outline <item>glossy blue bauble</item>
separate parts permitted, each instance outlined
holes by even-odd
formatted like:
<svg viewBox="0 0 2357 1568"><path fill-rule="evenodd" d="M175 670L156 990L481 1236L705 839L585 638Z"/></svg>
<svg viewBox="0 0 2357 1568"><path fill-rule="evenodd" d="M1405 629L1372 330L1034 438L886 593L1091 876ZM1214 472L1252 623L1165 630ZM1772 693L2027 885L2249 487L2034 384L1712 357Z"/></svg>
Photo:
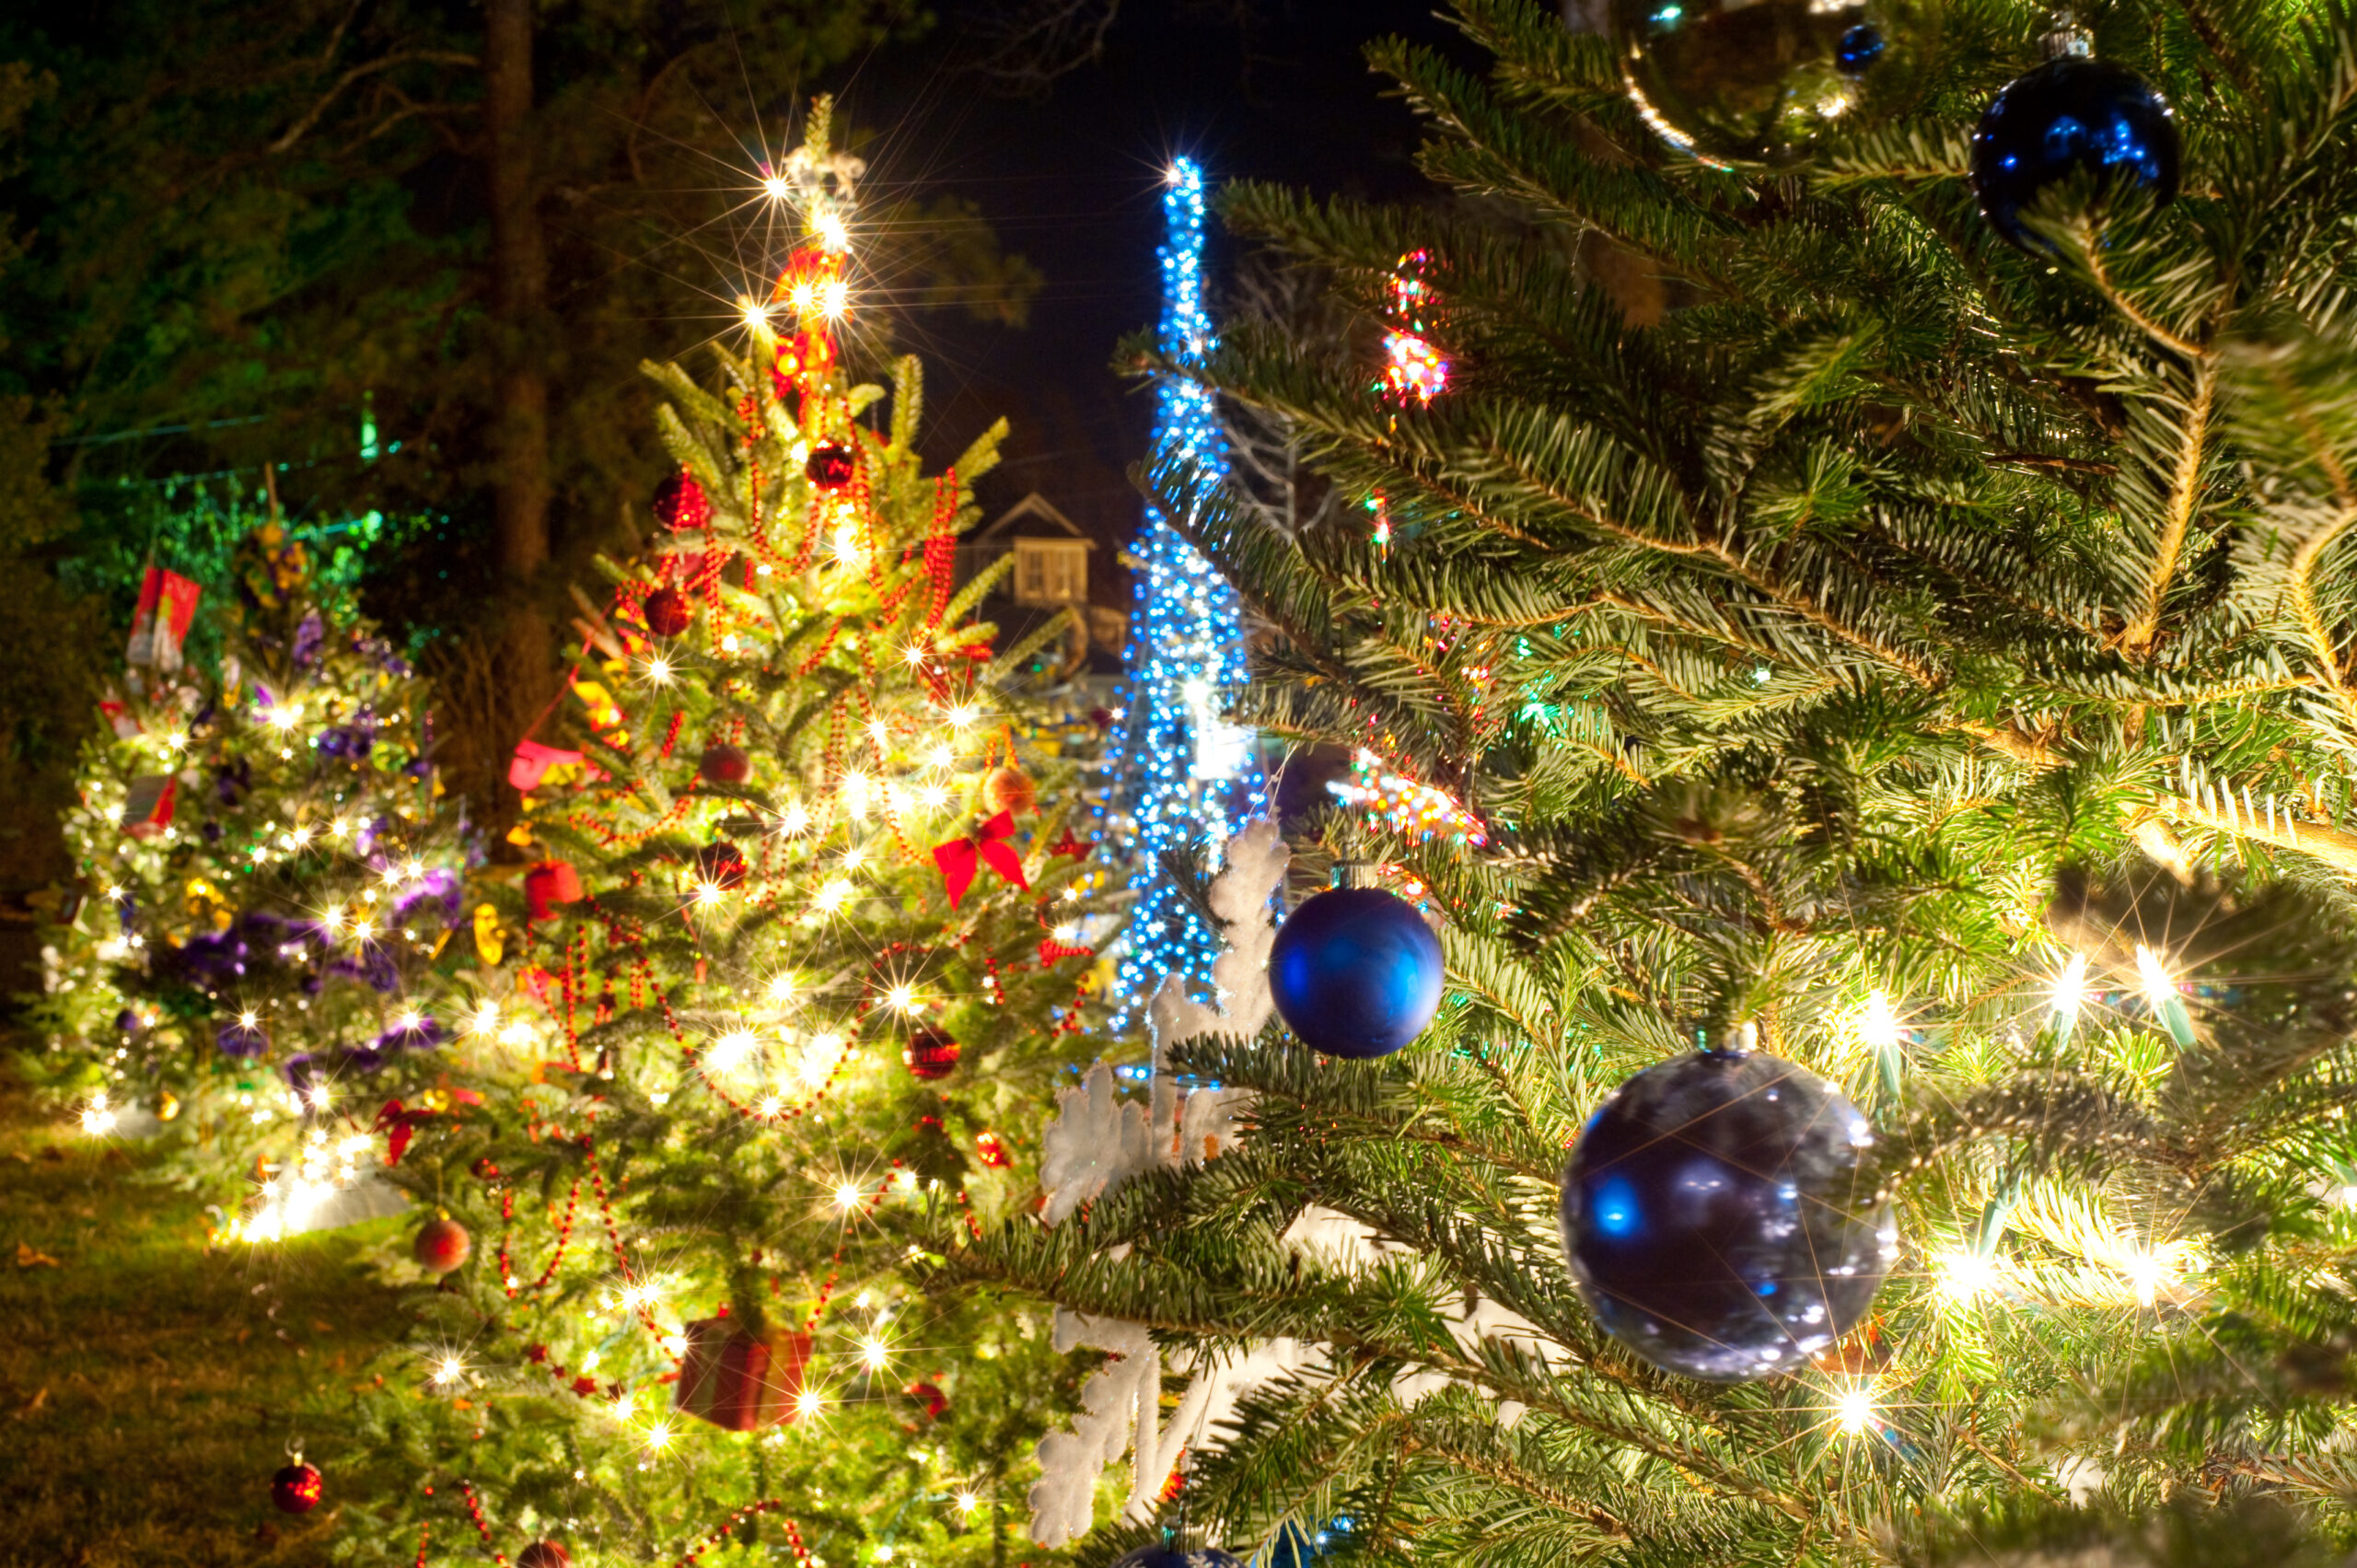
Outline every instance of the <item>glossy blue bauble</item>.
<svg viewBox="0 0 2357 1568"><path fill-rule="evenodd" d="M2003 89L1985 110L1972 140L1971 180L1984 215L2003 237L2025 249L2048 247L2021 225L2019 214L2049 188L2078 170L2152 189L2160 203L2172 200L2179 185L2182 145L2170 105L2139 76L2125 68L2076 55L2062 55L2024 75Z"/></svg>
<svg viewBox="0 0 2357 1568"><path fill-rule="evenodd" d="M1607 1332L1655 1366L1707 1381L1747 1381L1794 1370L1834 1343L1864 1315L1896 1252L1896 1237L1863 1187L1862 1162L1874 1139L1867 1121L1828 1082L1789 1062L1765 1054L1708 1051L1677 1057L1631 1076L1591 1117L1573 1149L1563 1179L1561 1216L1566 1254L1579 1290Z"/></svg>
<svg viewBox="0 0 2357 1568"><path fill-rule="evenodd" d="M1116 1560L1110 1568L1245 1568L1237 1557L1214 1548L1205 1548L1190 1553L1166 1544L1155 1544L1136 1549Z"/></svg>
<svg viewBox="0 0 2357 1568"><path fill-rule="evenodd" d="M1364 1060L1387 1055L1413 1040L1434 1018L1444 982L1441 944L1411 905L1379 888L1331 889L1305 901L1278 930L1271 950L1268 971L1275 1007L1294 1034L1318 1051L1332 1056Z"/></svg>

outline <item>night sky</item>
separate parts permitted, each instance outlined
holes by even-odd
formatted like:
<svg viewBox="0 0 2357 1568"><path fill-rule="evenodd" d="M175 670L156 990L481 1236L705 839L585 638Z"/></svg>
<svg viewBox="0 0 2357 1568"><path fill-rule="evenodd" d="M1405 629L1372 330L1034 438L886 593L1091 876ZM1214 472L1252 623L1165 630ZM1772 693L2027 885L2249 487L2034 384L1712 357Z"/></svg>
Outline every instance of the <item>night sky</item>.
<svg viewBox="0 0 2357 1568"><path fill-rule="evenodd" d="M1126 0L1101 61L1063 78L1039 102L998 97L953 66L958 41L950 30L923 48L879 54L842 87L846 112L871 138L871 180L956 194L978 204L1010 250L1028 257L1047 277L1026 329L988 328L940 311L917 312L902 323L901 341L926 359L934 447L947 457L998 413L1016 425L1004 470L981 494L993 515L1034 488L1109 543L1135 532L1141 504L1124 471L1146 447L1152 401L1109 368L1120 338L1155 321L1162 172L1174 154L1194 155L1213 184L1248 177L1368 197L1413 197L1429 189L1410 162L1419 136L1414 116L1368 71L1360 48L1369 39L1393 32L1476 59L1464 39L1434 16L1431 0L1251 4L1252 22L1240 27L1230 9L1173 0ZM1216 288L1225 249L1214 226L1213 270Z"/></svg>

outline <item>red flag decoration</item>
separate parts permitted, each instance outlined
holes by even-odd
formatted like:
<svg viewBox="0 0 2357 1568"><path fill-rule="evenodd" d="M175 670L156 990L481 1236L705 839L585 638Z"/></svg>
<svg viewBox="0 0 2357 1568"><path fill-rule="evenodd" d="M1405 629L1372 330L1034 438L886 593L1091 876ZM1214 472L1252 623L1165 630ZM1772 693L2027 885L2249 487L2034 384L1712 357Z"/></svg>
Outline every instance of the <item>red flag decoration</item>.
<svg viewBox="0 0 2357 1568"><path fill-rule="evenodd" d="M1070 828L1066 826L1056 842L1050 846L1050 853L1054 855L1077 860L1086 860L1094 850L1094 841L1079 841Z"/></svg>
<svg viewBox="0 0 2357 1568"><path fill-rule="evenodd" d="M1006 880L1027 891L1029 886L1018 854L1009 842L1016 830L1011 814L1003 810L981 825L977 837L957 839L935 846L932 854L941 872L951 906L955 910L984 865L995 870Z"/></svg>
<svg viewBox="0 0 2357 1568"><path fill-rule="evenodd" d="M152 565L145 569L125 659L132 666L148 665L167 673L179 670L182 666L181 647L202 590L198 583Z"/></svg>
<svg viewBox="0 0 2357 1568"><path fill-rule="evenodd" d="M127 787L121 828L128 837L143 840L158 836L170 825L174 814L177 775L140 775Z"/></svg>
<svg viewBox="0 0 2357 1568"><path fill-rule="evenodd" d="M583 752L552 747L528 738L518 742L512 758L507 776L509 784L519 791L528 793L538 787L552 769L583 763Z"/></svg>

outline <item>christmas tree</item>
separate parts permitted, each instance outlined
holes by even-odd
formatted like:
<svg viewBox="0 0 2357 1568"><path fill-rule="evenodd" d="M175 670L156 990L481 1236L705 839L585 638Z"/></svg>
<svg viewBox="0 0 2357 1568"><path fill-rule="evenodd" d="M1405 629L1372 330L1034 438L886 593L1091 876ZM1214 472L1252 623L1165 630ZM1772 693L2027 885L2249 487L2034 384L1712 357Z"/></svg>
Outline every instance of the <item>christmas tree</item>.
<svg viewBox="0 0 2357 1568"><path fill-rule="evenodd" d="M1128 845L1136 859L1136 905L1122 939L1115 988L1125 1018L1135 1012L1169 972L1202 979L1217 950L1213 933L1165 865L1165 857L1186 853L1200 841L1216 848L1260 797L1261 778L1248 734L1221 718L1214 694L1243 673L1244 634L1240 608L1225 579L1162 512L1150 505L1135 553L1139 563L1115 783L1115 802L1125 812ZM1167 239L1160 252L1164 304L1156 341L1173 357L1197 357L1213 346L1205 288L1203 175L1194 160L1180 158L1168 172L1164 196ZM1225 471L1225 454L1212 399L1184 377L1165 377L1157 388L1156 443L1213 477Z"/></svg>
<svg viewBox="0 0 2357 1568"><path fill-rule="evenodd" d="M201 585L151 566L121 681L103 707L107 732L87 743L64 833L84 877L46 940L46 992L38 1007L49 1047L31 1061L37 1081L80 1097L84 1127L96 1133L148 1129L172 1133L168 1167L227 1199L226 1234L258 1240L398 1204L390 1192L368 1193L370 1123L379 1105L433 1079L450 1032L439 1002L470 942L454 935L465 910L466 832L457 803L438 799L426 685L390 645L336 596L317 593L306 549L267 525L245 540L217 597L218 668L185 662L180 646L203 612Z"/></svg>
<svg viewBox="0 0 2357 1568"><path fill-rule="evenodd" d="M945 472L925 473L916 447L923 389L914 361L895 365L889 387L853 382L836 346L851 301L856 162L829 150L823 105L787 169L807 228L768 299L747 302L745 353L717 350L715 381L656 365L664 441L679 465L653 499L660 533L600 602L583 595L572 702L517 748L512 779L527 792L516 944L477 993L448 1106L413 1121L395 1179L442 1214L418 1234L418 1259L444 1277L419 1298L420 1335L363 1395L336 1449L405 1478L401 1494L363 1504L373 1551L472 1537L517 1561L645 1561L679 1555L826 1564L1010 1562L1028 1451L1051 1417L1068 1368L1030 1312L929 1286L954 1241L1023 1211L1036 1189L1038 1121L1075 1046L1097 968L1074 937L1096 872L1075 820L1080 764L1020 740L1010 683L1063 621L1004 648L973 612L1006 564L958 586L953 552L1004 429L989 429Z"/></svg>
<svg viewBox="0 0 2357 1568"><path fill-rule="evenodd" d="M1445 195L1410 209L1237 189L1230 223L1334 281L1359 357L1244 325L1163 368L1284 424L1359 520L1275 530L1176 451L1153 474L1167 516L1226 573L1268 635L1232 711L1278 736L1370 753L1353 797L1295 830L1289 913L1272 936L1253 899L1278 881L1273 847L1230 856L1228 1016L1167 1016L1147 1094L1099 1079L1069 1096L1050 1146L1074 1172L1041 1214L959 1249L957 1271L1062 1305L1068 1333L1123 1353L1074 1433L1048 1439L1034 1529L1108 1555L1148 1537L1399 1562L2326 1562L2348 1548L2357 1217L2351 1211L2351 793L2357 350L2345 294L2355 22L2337 6L2107 6L2087 32L2026 6L1614 6L1611 37L1581 36L1529 0L1457 0L1488 75L1395 43L1372 55L1433 128L1422 162ZM1135 1392L1135 1481L1120 1524L1073 1492L1129 1439L1120 1390ZM1186 1388L1167 1421L1152 1398L1159 1366Z"/></svg>

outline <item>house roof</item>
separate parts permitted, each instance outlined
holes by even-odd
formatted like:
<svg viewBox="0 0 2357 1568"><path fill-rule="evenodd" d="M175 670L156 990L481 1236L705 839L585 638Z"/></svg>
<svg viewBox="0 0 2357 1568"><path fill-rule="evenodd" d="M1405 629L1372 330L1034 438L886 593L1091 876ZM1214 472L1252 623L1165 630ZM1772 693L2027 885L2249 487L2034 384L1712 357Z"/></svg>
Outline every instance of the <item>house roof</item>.
<svg viewBox="0 0 2357 1568"><path fill-rule="evenodd" d="M1080 540L1093 550L1095 545L1079 527L1035 490L969 540L970 544L992 543L1024 538L1050 538Z"/></svg>

